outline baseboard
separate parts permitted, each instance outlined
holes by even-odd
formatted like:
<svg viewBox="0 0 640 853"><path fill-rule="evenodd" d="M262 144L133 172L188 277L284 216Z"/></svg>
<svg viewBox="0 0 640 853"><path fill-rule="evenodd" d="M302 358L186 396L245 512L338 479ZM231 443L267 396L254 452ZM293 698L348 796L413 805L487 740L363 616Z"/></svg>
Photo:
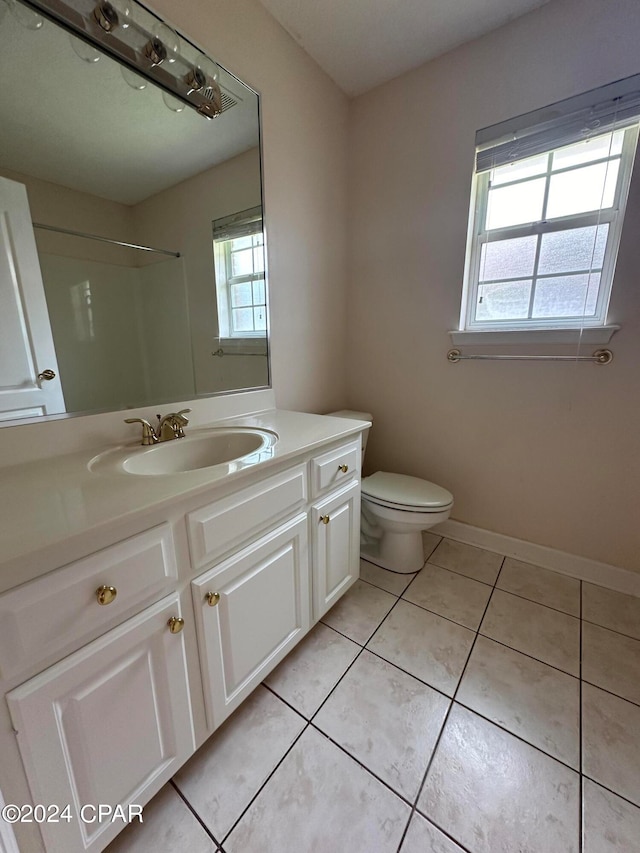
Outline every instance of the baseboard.
<svg viewBox="0 0 640 853"><path fill-rule="evenodd" d="M539 566L614 590L640 597L640 574L632 571L512 537L475 527L462 522L449 519L434 527L430 532L458 541L492 551L521 561Z"/></svg>

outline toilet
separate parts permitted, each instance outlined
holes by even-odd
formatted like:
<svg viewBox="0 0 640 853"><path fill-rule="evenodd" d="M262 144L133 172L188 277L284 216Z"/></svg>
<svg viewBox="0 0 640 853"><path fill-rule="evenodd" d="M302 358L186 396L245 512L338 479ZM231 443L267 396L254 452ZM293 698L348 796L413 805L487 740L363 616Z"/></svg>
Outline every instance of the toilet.
<svg viewBox="0 0 640 853"><path fill-rule="evenodd" d="M383 568L399 573L413 573L419 570L425 563L422 540L422 532L448 519L453 505L453 495L442 487L420 478L380 471L362 479L361 488L362 505L361 526L361 557ZM334 417L341 417L362 420L372 420L370 413L343 410L329 414ZM368 434L368 430L363 433L362 448L363 461Z"/></svg>

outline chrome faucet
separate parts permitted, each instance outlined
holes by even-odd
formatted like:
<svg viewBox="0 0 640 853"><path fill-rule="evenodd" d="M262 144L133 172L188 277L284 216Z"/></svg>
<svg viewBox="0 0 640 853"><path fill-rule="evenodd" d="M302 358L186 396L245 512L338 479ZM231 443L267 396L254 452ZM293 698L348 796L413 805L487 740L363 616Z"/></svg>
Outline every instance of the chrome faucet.
<svg viewBox="0 0 640 853"><path fill-rule="evenodd" d="M190 409L185 409L175 413L170 413L162 417L159 413L157 416L158 423L155 429L147 420L140 418L125 419L125 423L140 423L142 426L142 438L141 445L148 446L156 443L185 437L184 427L190 423L184 415L190 412Z"/></svg>

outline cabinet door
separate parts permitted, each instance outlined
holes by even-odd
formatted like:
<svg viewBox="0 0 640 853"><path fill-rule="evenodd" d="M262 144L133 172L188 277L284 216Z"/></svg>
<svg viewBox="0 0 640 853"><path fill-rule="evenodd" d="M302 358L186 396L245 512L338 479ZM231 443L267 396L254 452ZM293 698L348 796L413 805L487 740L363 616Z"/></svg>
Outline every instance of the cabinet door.
<svg viewBox="0 0 640 853"><path fill-rule="evenodd" d="M360 482L356 481L337 493L333 493L323 500L314 504L311 511L313 562L313 588L314 620L320 619L359 577L360 527Z"/></svg>
<svg viewBox="0 0 640 853"><path fill-rule="evenodd" d="M300 514L286 524L281 526L195 580L192 585L206 705L208 726L213 731L264 678L299 640L310 626L310 605L306 514Z"/></svg>
<svg viewBox="0 0 640 853"><path fill-rule="evenodd" d="M123 821L83 822L79 816L95 817L90 806L144 804L195 749L183 634L171 634L167 620L180 615L179 598L175 595L158 603L6 695L35 804L71 806L72 820L40 825L48 853L100 850L124 827Z"/></svg>

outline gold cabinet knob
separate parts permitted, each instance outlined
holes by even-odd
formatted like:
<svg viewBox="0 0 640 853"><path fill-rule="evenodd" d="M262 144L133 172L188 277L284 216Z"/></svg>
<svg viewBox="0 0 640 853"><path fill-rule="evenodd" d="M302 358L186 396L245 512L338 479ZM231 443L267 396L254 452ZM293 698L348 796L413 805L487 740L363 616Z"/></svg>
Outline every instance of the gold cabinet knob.
<svg viewBox="0 0 640 853"><path fill-rule="evenodd" d="M174 616L169 619L167 624L171 633L176 634L180 633L183 629L185 623L183 618Z"/></svg>
<svg viewBox="0 0 640 853"><path fill-rule="evenodd" d="M340 464L338 467L339 471L340 471L343 473L347 473L349 469L349 466L345 464Z"/></svg>
<svg viewBox="0 0 640 853"><path fill-rule="evenodd" d="M328 515L324 515L320 517L320 521L324 524L326 525L329 524L330 520L330 516Z"/></svg>
<svg viewBox="0 0 640 853"><path fill-rule="evenodd" d="M219 603L220 599L220 593L216 592L208 592L206 595L206 600L209 606L214 607Z"/></svg>
<svg viewBox="0 0 640 853"><path fill-rule="evenodd" d="M117 590L114 586L101 585L96 591L96 596L98 604L103 605L107 605L113 602L117 595Z"/></svg>

